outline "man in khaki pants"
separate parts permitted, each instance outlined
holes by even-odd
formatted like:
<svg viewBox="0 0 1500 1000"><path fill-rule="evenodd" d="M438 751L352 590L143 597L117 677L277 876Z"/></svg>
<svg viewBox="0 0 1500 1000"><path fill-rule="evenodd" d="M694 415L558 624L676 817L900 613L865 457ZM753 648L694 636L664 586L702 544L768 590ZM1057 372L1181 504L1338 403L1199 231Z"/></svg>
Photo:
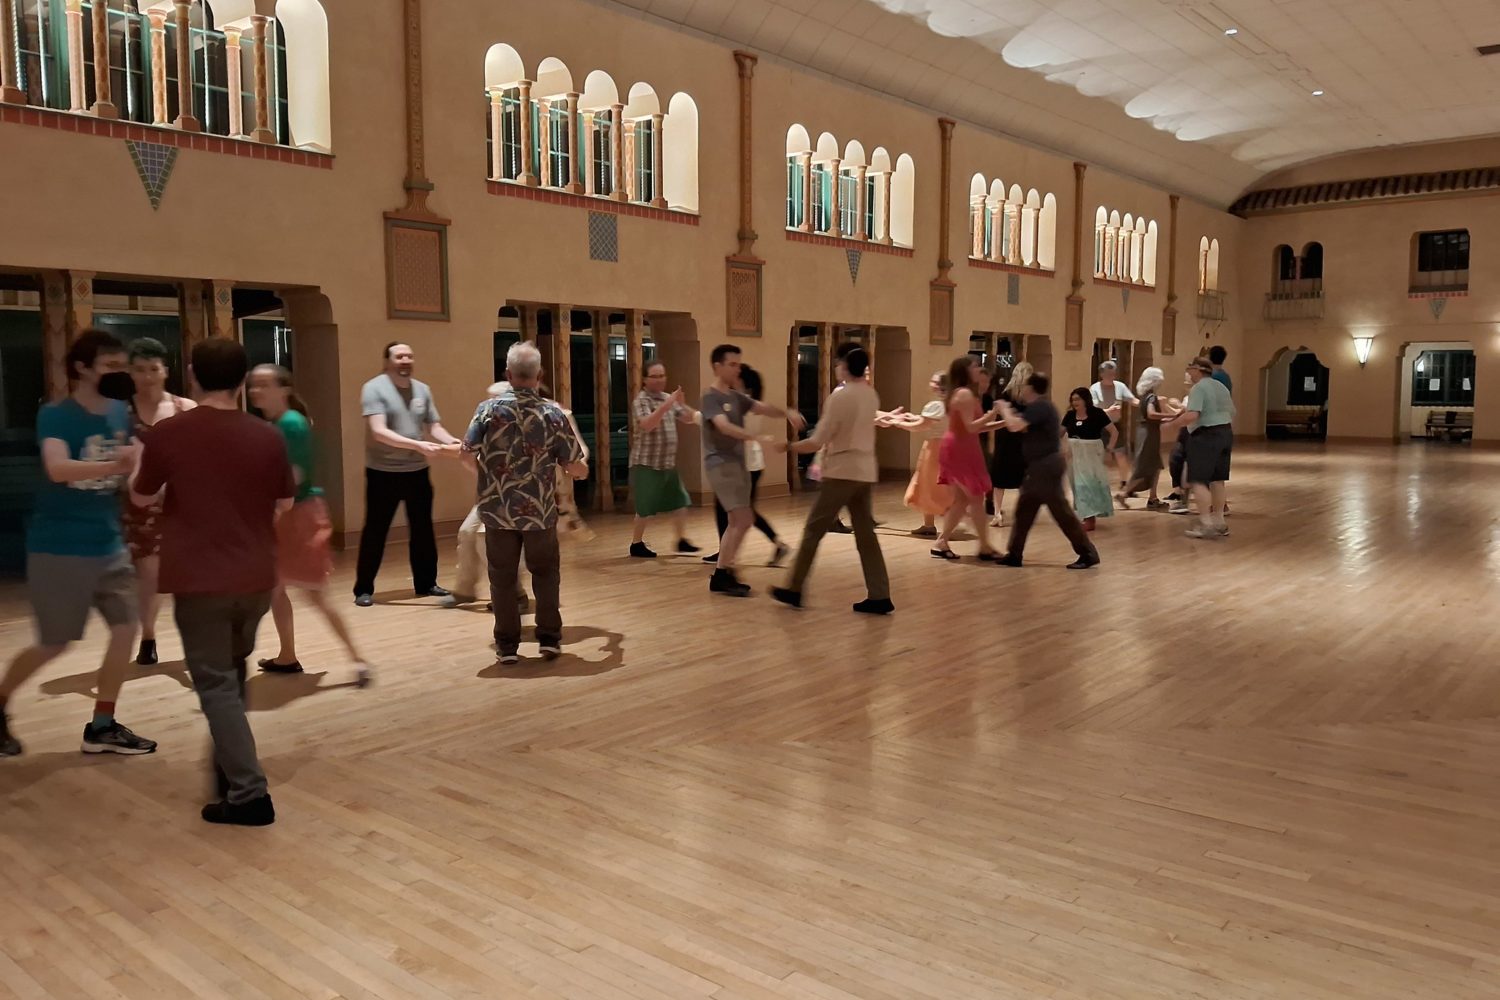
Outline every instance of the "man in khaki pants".
<svg viewBox="0 0 1500 1000"><path fill-rule="evenodd" d="M828 397L823 415L811 436L788 449L803 453L824 449L823 476L816 500L807 521L787 586L772 590L772 598L794 607L801 607L802 589L823 536L834 527L841 509L848 508L867 589L867 599L852 605L855 612L882 615L893 611L886 568L875 530L872 502L872 489L879 476L875 445L879 398L867 377L870 360L864 349L856 346L841 352L837 374L843 386Z"/></svg>

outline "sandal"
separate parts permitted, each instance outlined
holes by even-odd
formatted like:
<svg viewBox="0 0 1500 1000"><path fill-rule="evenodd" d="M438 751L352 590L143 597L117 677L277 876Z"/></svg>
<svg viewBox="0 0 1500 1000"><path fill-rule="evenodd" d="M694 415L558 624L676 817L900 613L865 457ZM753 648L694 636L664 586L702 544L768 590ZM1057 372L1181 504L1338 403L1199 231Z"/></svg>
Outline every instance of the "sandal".
<svg viewBox="0 0 1500 1000"><path fill-rule="evenodd" d="M930 550L930 555L937 558L949 561L957 561L960 557L950 549L934 548Z"/></svg>
<svg viewBox="0 0 1500 1000"><path fill-rule="evenodd" d="M981 551L977 557L980 562L998 562L1001 558L1000 554L993 550L988 551Z"/></svg>

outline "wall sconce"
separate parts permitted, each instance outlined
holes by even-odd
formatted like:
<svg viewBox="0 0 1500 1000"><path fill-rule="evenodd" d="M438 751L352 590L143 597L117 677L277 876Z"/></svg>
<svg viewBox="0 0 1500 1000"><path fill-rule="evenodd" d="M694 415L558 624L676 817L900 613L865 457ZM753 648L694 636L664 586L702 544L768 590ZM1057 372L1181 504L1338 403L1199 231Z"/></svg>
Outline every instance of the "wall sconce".
<svg viewBox="0 0 1500 1000"><path fill-rule="evenodd" d="M1357 359L1361 367L1365 366L1369 358L1373 342L1373 337L1367 336L1357 336L1353 338Z"/></svg>

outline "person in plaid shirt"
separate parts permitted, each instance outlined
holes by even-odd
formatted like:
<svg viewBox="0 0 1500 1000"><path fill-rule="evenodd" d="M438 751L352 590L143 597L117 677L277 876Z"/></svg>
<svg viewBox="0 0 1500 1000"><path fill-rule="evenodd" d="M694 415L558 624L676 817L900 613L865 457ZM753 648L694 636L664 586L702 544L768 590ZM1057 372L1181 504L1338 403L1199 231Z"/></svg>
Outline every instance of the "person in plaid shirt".
<svg viewBox="0 0 1500 1000"><path fill-rule="evenodd" d="M588 466L564 409L538 394L542 356L533 343L523 342L512 346L507 354L507 375L513 391L480 404L464 440L464 460L477 463L479 510L484 526L492 596L515 593L522 551L532 576L536 607L536 634L543 659L559 657L562 625L559 605L560 569L557 528L558 519L557 472L560 465L574 479L587 478ZM521 628L520 611L514 600L492 599L496 647L503 664L517 663Z"/></svg>
<svg viewBox="0 0 1500 1000"><path fill-rule="evenodd" d="M671 513L677 537L676 552L695 553L700 549L685 539L684 533L690 498L677 473L678 424L693 424L700 415L686 404L680 387L670 394L665 391L667 372L664 363L655 360L647 366L642 390L633 401L632 412L636 432L630 455L630 484L635 509L634 530L629 555L636 558L655 558L657 554L644 543L644 536L648 520L658 515Z"/></svg>

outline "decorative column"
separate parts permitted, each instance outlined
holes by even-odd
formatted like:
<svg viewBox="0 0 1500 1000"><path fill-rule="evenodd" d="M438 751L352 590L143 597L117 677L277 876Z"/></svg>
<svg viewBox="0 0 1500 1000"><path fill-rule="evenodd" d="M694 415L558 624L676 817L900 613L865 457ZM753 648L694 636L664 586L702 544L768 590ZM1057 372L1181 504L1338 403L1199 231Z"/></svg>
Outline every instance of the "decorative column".
<svg viewBox="0 0 1500 1000"><path fill-rule="evenodd" d="M177 119L172 123L177 129L192 132L201 132L201 124L193 114L193 82L191 52L190 0L174 0L174 19L177 35L176 56L179 111Z"/></svg>
<svg viewBox="0 0 1500 1000"><path fill-rule="evenodd" d="M971 250L971 256L977 258L983 258L985 254L985 231L986 213L985 198L981 195L974 198L971 202L971 209L970 213L972 233Z"/></svg>
<svg viewBox="0 0 1500 1000"><path fill-rule="evenodd" d="M953 119L939 118L940 150L939 174L940 178L938 211L939 229L937 264L938 273L929 283L929 344L951 346L955 341L955 314L956 284L950 276L953 264L950 254L952 208L952 137L956 123ZM894 173L888 175L887 189L891 186ZM889 214L887 218L887 237L890 236ZM890 198L887 193L886 204L889 213Z"/></svg>
<svg viewBox="0 0 1500 1000"><path fill-rule="evenodd" d="M242 30L239 26L226 26L224 30L227 67L229 135L234 138L244 138L242 86L242 52L241 48Z"/></svg>
<svg viewBox="0 0 1500 1000"><path fill-rule="evenodd" d="M595 311L591 315L593 342L595 445L594 443L595 470L594 509L610 513L614 508L611 453L610 400L611 369L607 312Z"/></svg>
<svg viewBox="0 0 1500 1000"><path fill-rule="evenodd" d="M1178 311L1175 304L1178 298L1176 291L1178 244L1178 222L1180 197L1174 194L1169 196L1169 232L1168 236L1169 252L1167 274L1167 295L1162 320L1161 349L1163 356L1175 355L1176 319Z"/></svg>
<svg viewBox="0 0 1500 1000"><path fill-rule="evenodd" d="M610 157L611 173L611 189L609 197L616 201L627 201L627 192L625 174L625 138L624 105L614 103L611 107L611 126L610 133L611 153Z"/></svg>
<svg viewBox="0 0 1500 1000"><path fill-rule="evenodd" d="M740 207L737 257L754 258L754 244L758 237L753 226L753 131L752 127L753 75L758 59L754 54L737 50L734 54L737 67L739 86L739 169Z"/></svg>
<svg viewBox="0 0 1500 1000"><path fill-rule="evenodd" d="M819 415L823 414L826 401L832 390L833 374L833 356L836 346L836 334L833 324L824 322L816 324L817 334L819 392Z"/></svg>
<svg viewBox="0 0 1500 1000"><path fill-rule="evenodd" d="M43 361L45 395L50 402L67 397L69 389L65 356L71 342L70 329L76 329L76 318L72 312L71 275L64 271L46 271L39 276L42 285L41 310L43 325L42 357Z"/></svg>
<svg viewBox="0 0 1500 1000"><path fill-rule="evenodd" d="M83 17L80 0L66 0L66 30L68 57L70 100L70 112L83 112L86 108L86 100L83 47Z"/></svg>
<svg viewBox="0 0 1500 1000"><path fill-rule="evenodd" d="M668 207L668 202L664 195L664 131L665 115L654 113L651 117L652 125L652 182L653 197L650 203L653 207L664 209Z"/></svg>
<svg viewBox="0 0 1500 1000"><path fill-rule="evenodd" d="M879 186L881 190L882 205L880 226L881 234L879 241L881 244L889 246L894 242L891 233L891 212L893 171L885 171L880 175Z"/></svg>
<svg viewBox="0 0 1500 1000"><path fill-rule="evenodd" d="M578 107L580 95L576 93L566 95L567 132L569 154L569 175L565 188L568 192L576 194L583 192L583 185L578 179L581 167L587 166L586 150L578 149L579 137L578 121L579 113Z"/></svg>
<svg viewBox="0 0 1500 1000"><path fill-rule="evenodd" d="M256 142L274 144L277 138L271 128L268 56L268 39L270 18L259 14L251 16L254 104L255 126L250 138Z"/></svg>
<svg viewBox="0 0 1500 1000"><path fill-rule="evenodd" d="M636 163L635 122L631 121L623 123L624 163L623 167L625 188L625 196L624 200L632 202L638 200Z"/></svg>
<svg viewBox="0 0 1500 1000"><path fill-rule="evenodd" d="M627 407L632 406L635 399L641 390L643 369L643 339L640 315L636 310L626 309L625 315ZM634 420L627 418L627 444L629 449L633 450L637 432Z"/></svg>
<svg viewBox="0 0 1500 1000"><path fill-rule="evenodd" d="M596 184L596 166L594 158L594 150L596 134L596 127L594 115L591 111L583 111L582 115L583 119L583 145L579 152L580 170L583 176L582 191L587 196L597 195Z"/></svg>
<svg viewBox="0 0 1500 1000"><path fill-rule="evenodd" d="M204 300L204 282L193 280L180 282L178 289L182 352L184 359L189 359L193 348L211 335L207 322Z"/></svg>
<svg viewBox="0 0 1500 1000"><path fill-rule="evenodd" d="M153 105L153 125L164 126L169 124L169 107L167 89L166 46L166 13L159 9L152 9L147 12L149 23L151 85Z"/></svg>
<svg viewBox="0 0 1500 1000"><path fill-rule="evenodd" d="M490 121L492 137L491 150L490 177L496 180L504 179L503 109L504 88L492 87L487 90L490 101Z"/></svg>
<svg viewBox="0 0 1500 1000"><path fill-rule="evenodd" d="M1004 241L1001 228L1004 223L1004 201L989 211L991 222L991 240L986 252L987 259L999 261L1004 259L1003 251Z"/></svg>
<svg viewBox="0 0 1500 1000"><path fill-rule="evenodd" d="M19 81L16 67L17 41L14 30L14 0L0 0L0 103L21 104L27 103L27 96L18 86Z"/></svg>
<svg viewBox="0 0 1500 1000"><path fill-rule="evenodd" d="M534 84L528 80L522 80L517 83L519 94L519 109L521 120L521 166L517 180L526 186L533 187L539 186L539 178L532 168L536 139L533 126L531 88Z"/></svg>
<svg viewBox="0 0 1500 1000"><path fill-rule="evenodd" d="M112 98L112 83L110 71L110 53L107 5L103 0L97 0L91 8L91 15L94 63L95 102L91 110L96 117L107 119L119 118L117 107Z"/></svg>
<svg viewBox="0 0 1500 1000"><path fill-rule="evenodd" d="M541 186L558 186L556 178L552 177L551 152L551 132L550 123L551 101L540 98L537 102L540 133L538 138L539 160L539 182Z"/></svg>
<svg viewBox="0 0 1500 1000"><path fill-rule="evenodd" d="M868 210L866 185L867 173L867 165L860 165L855 169L856 191L856 208L855 215L856 237L863 241L869 239L865 227L865 221Z"/></svg>
<svg viewBox="0 0 1500 1000"><path fill-rule="evenodd" d="M206 324L205 330L208 336L239 340L240 332L233 313L232 281L222 280L217 281L212 280L203 282L202 296L205 310Z"/></svg>
<svg viewBox="0 0 1500 1000"><path fill-rule="evenodd" d="M829 161L831 180L830 209L829 223L826 233L831 236L837 237L842 235L841 204L841 177L840 170L842 162L841 158L834 158Z"/></svg>
<svg viewBox="0 0 1500 1000"><path fill-rule="evenodd" d="M1084 181L1087 165L1080 161L1074 161L1075 185L1072 238L1073 245L1071 289L1066 301L1064 346L1066 350L1081 350L1083 342L1084 298L1081 293L1084 284L1081 267L1085 212L1084 203Z"/></svg>
<svg viewBox="0 0 1500 1000"><path fill-rule="evenodd" d="M803 192L803 221L798 227L801 232L814 232L813 191L814 182L813 173L812 151L808 151L798 155L802 160Z"/></svg>
<svg viewBox="0 0 1500 1000"><path fill-rule="evenodd" d="M552 330L553 348L552 352L553 372L553 383L551 387L556 402L565 409L572 410L571 351L571 305L559 304L554 307Z"/></svg>

